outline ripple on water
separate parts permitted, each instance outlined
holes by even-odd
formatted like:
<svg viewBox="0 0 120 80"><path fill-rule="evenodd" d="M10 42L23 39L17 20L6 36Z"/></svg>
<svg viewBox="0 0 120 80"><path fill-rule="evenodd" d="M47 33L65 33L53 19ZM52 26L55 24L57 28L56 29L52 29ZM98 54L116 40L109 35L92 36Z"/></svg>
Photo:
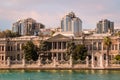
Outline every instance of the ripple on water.
<svg viewBox="0 0 120 80"><path fill-rule="evenodd" d="M73 70L75 71L69 70L31 70L33 71L26 70L28 71L24 70L0 70L0 80L120 80L120 71L110 70L111 71L105 70Z"/></svg>

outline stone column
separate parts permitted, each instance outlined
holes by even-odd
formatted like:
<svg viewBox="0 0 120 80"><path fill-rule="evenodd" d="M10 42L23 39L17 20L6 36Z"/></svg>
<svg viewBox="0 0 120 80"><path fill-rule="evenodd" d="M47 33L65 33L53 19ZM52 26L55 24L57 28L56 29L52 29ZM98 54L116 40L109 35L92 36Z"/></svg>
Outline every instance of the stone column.
<svg viewBox="0 0 120 80"><path fill-rule="evenodd" d="M7 66L10 66L10 58L8 56L7 61Z"/></svg>
<svg viewBox="0 0 120 80"><path fill-rule="evenodd" d="M106 54L106 56L105 67L108 67L108 59L107 61L108 57Z"/></svg>
<svg viewBox="0 0 120 80"><path fill-rule="evenodd" d="M61 61L63 61L63 53L61 53Z"/></svg>
<svg viewBox="0 0 120 80"><path fill-rule="evenodd" d="M118 44L117 49L119 54L120 49L119 51L120 44L119 46L120 42L119 44L119 39L117 43L118 43L117 46Z"/></svg>
<svg viewBox="0 0 120 80"><path fill-rule="evenodd" d="M86 67L89 67L89 63L88 56L86 58Z"/></svg>
<svg viewBox="0 0 120 80"><path fill-rule="evenodd" d="M96 50L98 50L98 42L96 40Z"/></svg>
<svg viewBox="0 0 120 80"><path fill-rule="evenodd" d="M5 53L6 49L6 45L3 46L3 50Z"/></svg>
<svg viewBox="0 0 120 80"><path fill-rule="evenodd" d="M42 65L41 64L41 59L39 55L38 62L38 66Z"/></svg>
<svg viewBox="0 0 120 80"><path fill-rule="evenodd" d="M105 67L103 65L103 56L101 52L100 57L100 68L101 68Z"/></svg>
<svg viewBox="0 0 120 80"><path fill-rule="evenodd" d="M102 41L102 51L101 49L102 53L101 51L103 63L102 61L103 64L103 68L104 66L105 61L103 55L104 57L104 43Z"/></svg>
<svg viewBox="0 0 120 80"><path fill-rule="evenodd" d="M93 40L92 42L92 56L91 63L91 67L94 68L94 60L93 49Z"/></svg>
<svg viewBox="0 0 120 80"><path fill-rule="evenodd" d="M91 67L94 68L94 56L92 51L92 58Z"/></svg>
<svg viewBox="0 0 120 80"><path fill-rule="evenodd" d="M52 51L54 49L53 46L53 41L52 44Z"/></svg>
<svg viewBox="0 0 120 80"><path fill-rule="evenodd" d="M58 62L58 53L56 53L56 58Z"/></svg>
<svg viewBox="0 0 120 80"><path fill-rule="evenodd" d="M53 53L51 53L52 55L52 59L53 61L54 57Z"/></svg>
<svg viewBox="0 0 120 80"><path fill-rule="evenodd" d="M54 56L53 62L53 66L56 67L56 58Z"/></svg>
<svg viewBox="0 0 120 80"><path fill-rule="evenodd" d="M72 55L70 55L70 61L69 59L70 63L70 67L74 66L73 65L72 60Z"/></svg>
<svg viewBox="0 0 120 80"><path fill-rule="evenodd" d="M25 57L24 59L23 57L22 62L23 68L25 65Z"/></svg>

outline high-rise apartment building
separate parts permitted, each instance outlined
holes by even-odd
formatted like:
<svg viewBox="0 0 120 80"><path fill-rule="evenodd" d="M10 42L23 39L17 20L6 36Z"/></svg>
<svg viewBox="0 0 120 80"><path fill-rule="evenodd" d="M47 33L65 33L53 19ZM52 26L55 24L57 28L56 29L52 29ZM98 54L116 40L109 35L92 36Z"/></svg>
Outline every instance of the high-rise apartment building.
<svg viewBox="0 0 120 80"><path fill-rule="evenodd" d="M45 27L43 24L39 23L37 23L34 19L30 18L27 18L27 19L16 21L18 22L13 23L12 30L14 32L18 33L20 35L37 35L39 33L40 29Z"/></svg>
<svg viewBox="0 0 120 80"><path fill-rule="evenodd" d="M62 18L61 22L61 26L62 32L68 32L72 33L76 35L79 35L82 31L82 20L81 22L80 18L76 17L75 13L71 12L69 13Z"/></svg>
<svg viewBox="0 0 120 80"><path fill-rule="evenodd" d="M114 22L112 22L106 19L102 20L97 23L96 32L97 33L99 34L104 33L113 33L114 31Z"/></svg>

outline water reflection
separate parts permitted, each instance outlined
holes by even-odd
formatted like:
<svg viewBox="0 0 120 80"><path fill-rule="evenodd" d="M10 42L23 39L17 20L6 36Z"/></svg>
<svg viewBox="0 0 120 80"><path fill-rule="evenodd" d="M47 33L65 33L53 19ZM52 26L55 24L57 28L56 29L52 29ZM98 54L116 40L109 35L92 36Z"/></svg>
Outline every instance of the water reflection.
<svg viewBox="0 0 120 80"><path fill-rule="evenodd" d="M120 78L120 71L118 70L0 70L0 80L119 80Z"/></svg>

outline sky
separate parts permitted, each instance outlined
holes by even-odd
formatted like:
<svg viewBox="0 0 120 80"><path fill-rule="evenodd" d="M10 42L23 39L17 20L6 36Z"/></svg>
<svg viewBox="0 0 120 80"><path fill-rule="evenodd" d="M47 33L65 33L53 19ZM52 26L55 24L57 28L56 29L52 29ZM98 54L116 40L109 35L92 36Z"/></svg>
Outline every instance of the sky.
<svg viewBox="0 0 120 80"><path fill-rule="evenodd" d="M77 17L79 17L82 21L83 22L82 25L83 29L93 29L96 27L96 23L101 20L103 19L107 19L114 22L115 28L120 28L120 0L0 0L0 30L11 29L12 29L12 24L17 21L21 19L32 18L36 20L38 22L42 23L48 28L60 27L60 22L62 18L63 17L68 13L72 11L73 12L75 13Z"/></svg>

